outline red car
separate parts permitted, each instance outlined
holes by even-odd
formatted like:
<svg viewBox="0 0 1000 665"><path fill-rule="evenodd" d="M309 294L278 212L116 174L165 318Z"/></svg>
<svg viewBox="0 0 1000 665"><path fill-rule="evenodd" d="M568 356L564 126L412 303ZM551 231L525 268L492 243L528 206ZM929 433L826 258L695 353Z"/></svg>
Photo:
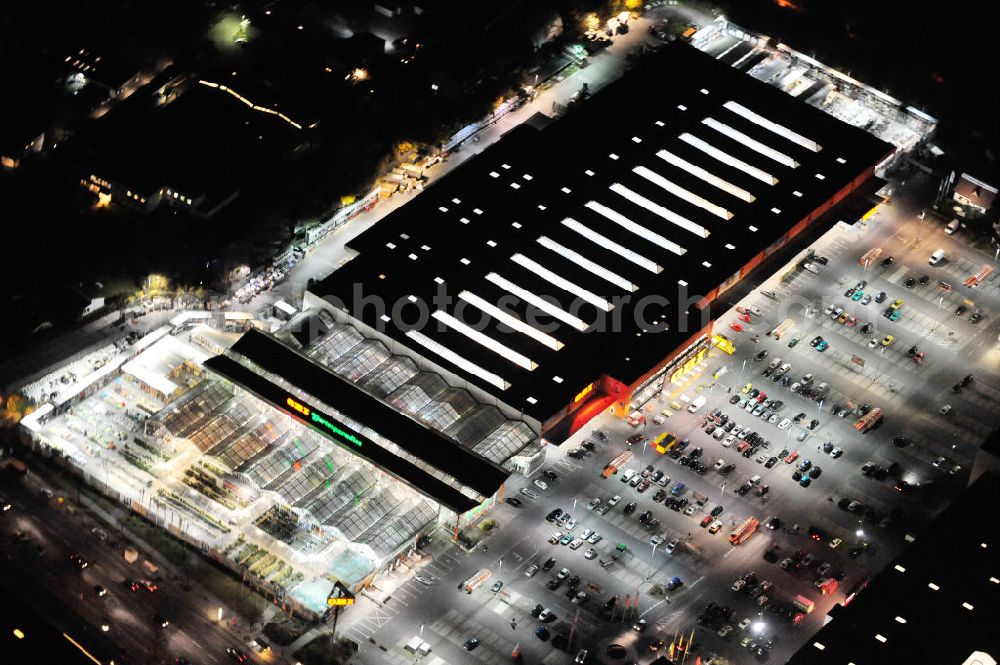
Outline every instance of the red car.
<svg viewBox="0 0 1000 665"><path fill-rule="evenodd" d="M925 354L922 350L914 355L913 359L915 363L920 364L925 356Z"/></svg>
<svg viewBox="0 0 1000 665"><path fill-rule="evenodd" d="M748 314L744 313L737 318L740 320L747 323L751 323L752 321L751 317Z"/></svg>
<svg viewBox="0 0 1000 665"><path fill-rule="evenodd" d="M734 322L730 324L730 328L735 331L737 332L741 332L743 331L743 327L740 323Z"/></svg>
<svg viewBox="0 0 1000 665"><path fill-rule="evenodd" d="M705 528L712 523L714 519L713 517L709 515L704 518L703 519L700 523L701 528Z"/></svg>
<svg viewBox="0 0 1000 665"><path fill-rule="evenodd" d="M789 464L793 463L799 456L799 451L795 450L786 457L784 461Z"/></svg>
<svg viewBox="0 0 1000 665"><path fill-rule="evenodd" d="M750 443L746 441L742 441L737 448L737 452L743 453L746 449L750 447Z"/></svg>

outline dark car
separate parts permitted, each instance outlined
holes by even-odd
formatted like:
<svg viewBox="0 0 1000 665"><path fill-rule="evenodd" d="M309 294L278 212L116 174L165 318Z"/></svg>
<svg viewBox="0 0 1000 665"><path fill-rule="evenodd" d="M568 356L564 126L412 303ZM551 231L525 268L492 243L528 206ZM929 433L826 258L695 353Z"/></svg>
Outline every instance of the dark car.
<svg viewBox="0 0 1000 665"><path fill-rule="evenodd" d="M916 284L916 279L911 276L907 276L904 281L904 284L906 288L913 288Z"/></svg>
<svg viewBox="0 0 1000 665"><path fill-rule="evenodd" d="M559 518L563 513L562 509L556 508L549 513L546 517L546 521L553 522Z"/></svg>
<svg viewBox="0 0 1000 665"><path fill-rule="evenodd" d="M960 315L964 314L967 310L968 309L966 305L960 305L956 308L955 313L955 315Z"/></svg>
<svg viewBox="0 0 1000 665"><path fill-rule="evenodd" d="M508 504L516 508L521 507L522 503L518 498L514 497L509 497L504 501Z"/></svg>
<svg viewBox="0 0 1000 665"><path fill-rule="evenodd" d="M929 280L929 276L927 275L923 275L919 278L918 283L921 285L925 285L927 284Z"/></svg>
<svg viewBox="0 0 1000 665"><path fill-rule="evenodd" d="M775 465L778 461L778 457L771 456L765 463L765 467L769 469L774 467Z"/></svg>
<svg viewBox="0 0 1000 665"><path fill-rule="evenodd" d="M773 563L777 562L778 558L778 554L774 548L769 548L764 552L763 556L764 560Z"/></svg>
<svg viewBox="0 0 1000 665"><path fill-rule="evenodd" d="M555 648L559 649L564 650L568 647L569 643L568 639L565 635L557 634L552 637L550 644Z"/></svg>
<svg viewBox="0 0 1000 665"><path fill-rule="evenodd" d="M730 397L729 402L729 403L734 405L740 402L740 396L737 394L735 394Z"/></svg>
<svg viewBox="0 0 1000 665"><path fill-rule="evenodd" d="M762 360L766 357L767 357L769 353L767 349L762 349L755 357L757 361Z"/></svg>
<svg viewBox="0 0 1000 665"><path fill-rule="evenodd" d="M822 336L815 336L810 342L810 346L814 348L818 346L823 340Z"/></svg>
<svg viewBox="0 0 1000 665"><path fill-rule="evenodd" d="M542 569L544 571L548 571L552 569L556 563L556 559L553 557L551 557L543 564Z"/></svg>
<svg viewBox="0 0 1000 665"><path fill-rule="evenodd" d="M890 256L889 256L884 259L883 258L882 264L883 266L887 266L891 265L894 261L894 257Z"/></svg>
<svg viewBox="0 0 1000 665"><path fill-rule="evenodd" d="M540 626L536 627L535 632L536 637L543 641L547 641L550 637L550 633L548 629L544 626Z"/></svg>
<svg viewBox="0 0 1000 665"><path fill-rule="evenodd" d="M713 510L709 513L713 517L717 517L724 511L724 507L721 505L719 505L712 509Z"/></svg>
<svg viewBox="0 0 1000 665"><path fill-rule="evenodd" d="M880 304L886 300L887 296L886 292L882 291L880 291L874 298L875 302Z"/></svg>
<svg viewBox="0 0 1000 665"><path fill-rule="evenodd" d="M537 618L540 615L544 608L541 604L537 604L532 610L530 614L533 618Z"/></svg>

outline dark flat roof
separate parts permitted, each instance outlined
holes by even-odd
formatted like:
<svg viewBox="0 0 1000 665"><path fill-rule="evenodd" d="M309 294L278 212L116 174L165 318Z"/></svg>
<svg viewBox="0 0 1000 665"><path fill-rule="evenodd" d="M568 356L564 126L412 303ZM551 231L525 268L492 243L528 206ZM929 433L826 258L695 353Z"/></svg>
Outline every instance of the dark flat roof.
<svg viewBox="0 0 1000 665"><path fill-rule="evenodd" d="M241 355L268 372L276 375L352 420L371 428L402 449L485 497L493 496L510 475L506 471L434 430L430 429L267 335L256 331L248 331L229 351ZM364 446L346 448L384 467L391 462L397 465L386 469L429 495L461 513L479 504L419 468L367 438ZM285 402L288 392L223 355L207 360L207 366L287 411ZM275 393L266 384L279 388Z"/></svg>
<svg viewBox="0 0 1000 665"><path fill-rule="evenodd" d="M631 385L705 324L696 307L656 304L642 310L641 299L661 295L673 302L708 293L846 186L853 184L893 150L891 146L679 42L668 47L543 131L522 125L348 244L361 254L310 290L317 296L336 298L357 318L542 422L602 373ZM532 328L544 328L559 345L487 320L480 330L488 339L467 335L449 321L422 327L415 338L398 319L413 323L417 309L405 303L411 296L475 326L483 315L477 305L458 306L457 296L465 290L525 321L541 311L525 302L519 289L552 299L583 322L587 332L576 329L577 320L541 314ZM388 311L352 304L354 284L362 284L366 295L381 295ZM431 301L442 285L453 300L441 306ZM632 299L605 312L603 303L628 294ZM649 326L661 320L669 323L669 332L657 332ZM386 323L394 302L407 305ZM604 334L586 334L600 328L599 315L606 322ZM489 347L497 341L519 356Z"/></svg>
<svg viewBox="0 0 1000 665"><path fill-rule="evenodd" d="M984 474L952 505L944 511L846 607L838 605L830 612L830 621L789 660L789 665L844 665L850 662L860 665L875 665L883 663L925 663L937 665L961 665L973 652L984 651L995 657L1000 653L1000 637L996 630L997 609L1000 605L1000 546L995 527L983 511L994 505L1000 493L1000 475ZM848 588L857 581L853 576L846 579Z"/></svg>

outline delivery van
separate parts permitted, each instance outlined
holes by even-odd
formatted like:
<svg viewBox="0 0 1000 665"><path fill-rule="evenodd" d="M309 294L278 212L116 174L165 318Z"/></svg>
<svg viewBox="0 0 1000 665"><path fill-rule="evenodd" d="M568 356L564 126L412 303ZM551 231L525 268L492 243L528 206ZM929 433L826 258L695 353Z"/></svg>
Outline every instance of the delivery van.
<svg viewBox="0 0 1000 665"><path fill-rule="evenodd" d="M688 411L691 413L695 413L706 404L707 400L706 396L702 395L696 398L688 407Z"/></svg>

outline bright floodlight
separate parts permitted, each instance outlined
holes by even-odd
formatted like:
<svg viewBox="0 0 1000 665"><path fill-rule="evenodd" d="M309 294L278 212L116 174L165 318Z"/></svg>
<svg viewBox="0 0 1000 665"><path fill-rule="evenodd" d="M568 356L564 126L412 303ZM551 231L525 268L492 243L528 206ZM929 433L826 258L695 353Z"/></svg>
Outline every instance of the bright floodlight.
<svg viewBox="0 0 1000 665"><path fill-rule="evenodd" d="M486 370L471 362L418 331L410 330L404 334L420 345L469 373L479 377L490 384L505 391L511 384L499 376Z"/></svg>
<svg viewBox="0 0 1000 665"><path fill-rule="evenodd" d="M859 538L864 536L864 533L862 529L858 529L856 532L856 536L859 537Z"/></svg>
<svg viewBox="0 0 1000 665"><path fill-rule="evenodd" d="M733 213L723 207L713 203L704 198L677 185L659 174L644 166L633 167L633 172L655 184L677 197L710 213L726 220L733 218Z"/></svg>
<svg viewBox="0 0 1000 665"><path fill-rule="evenodd" d="M464 323L453 316L442 310L436 310L432 315L436 320L468 338L503 357L513 363L529 371L533 370L538 366L532 360Z"/></svg>
<svg viewBox="0 0 1000 665"><path fill-rule="evenodd" d="M722 106L749 121L757 125L789 140L813 152L820 152L821 146L815 142L797 133L756 113L736 102L732 101L728 101Z"/></svg>
<svg viewBox="0 0 1000 665"><path fill-rule="evenodd" d="M798 162L789 156L727 125L709 117L702 120L702 124L712 128L742 145L782 164L791 168L795 168L799 166Z"/></svg>
<svg viewBox="0 0 1000 665"><path fill-rule="evenodd" d="M703 181L739 198L747 203L751 203L755 200L755 196L749 192L727 181L712 174L705 169L693 164L666 150L659 150L656 155L674 166Z"/></svg>
<svg viewBox="0 0 1000 665"><path fill-rule="evenodd" d="M679 256L684 254L687 250L679 245L635 222L618 212L604 205L590 200L585 207L601 215L612 222L650 242Z"/></svg>
<svg viewBox="0 0 1000 665"><path fill-rule="evenodd" d="M734 157L703 140L688 133L681 133L678 138L682 141L694 147L709 156L729 166L739 170L769 185L777 184L778 179L772 175L756 167Z"/></svg>
<svg viewBox="0 0 1000 665"><path fill-rule="evenodd" d="M755 634L761 634L766 628L766 624L760 621L756 622L752 625L752 629Z"/></svg>
<svg viewBox="0 0 1000 665"><path fill-rule="evenodd" d="M586 239L651 272L658 274L663 270L662 266L634 251L615 242L603 235L570 218L566 218L561 223L568 228L574 231Z"/></svg>
<svg viewBox="0 0 1000 665"><path fill-rule="evenodd" d="M636 205L641 207L691 233L703 238L707 238L711 234L706 228L678 214L667 208L656 203L619 183L614 183L608 188Z"/></svg>

